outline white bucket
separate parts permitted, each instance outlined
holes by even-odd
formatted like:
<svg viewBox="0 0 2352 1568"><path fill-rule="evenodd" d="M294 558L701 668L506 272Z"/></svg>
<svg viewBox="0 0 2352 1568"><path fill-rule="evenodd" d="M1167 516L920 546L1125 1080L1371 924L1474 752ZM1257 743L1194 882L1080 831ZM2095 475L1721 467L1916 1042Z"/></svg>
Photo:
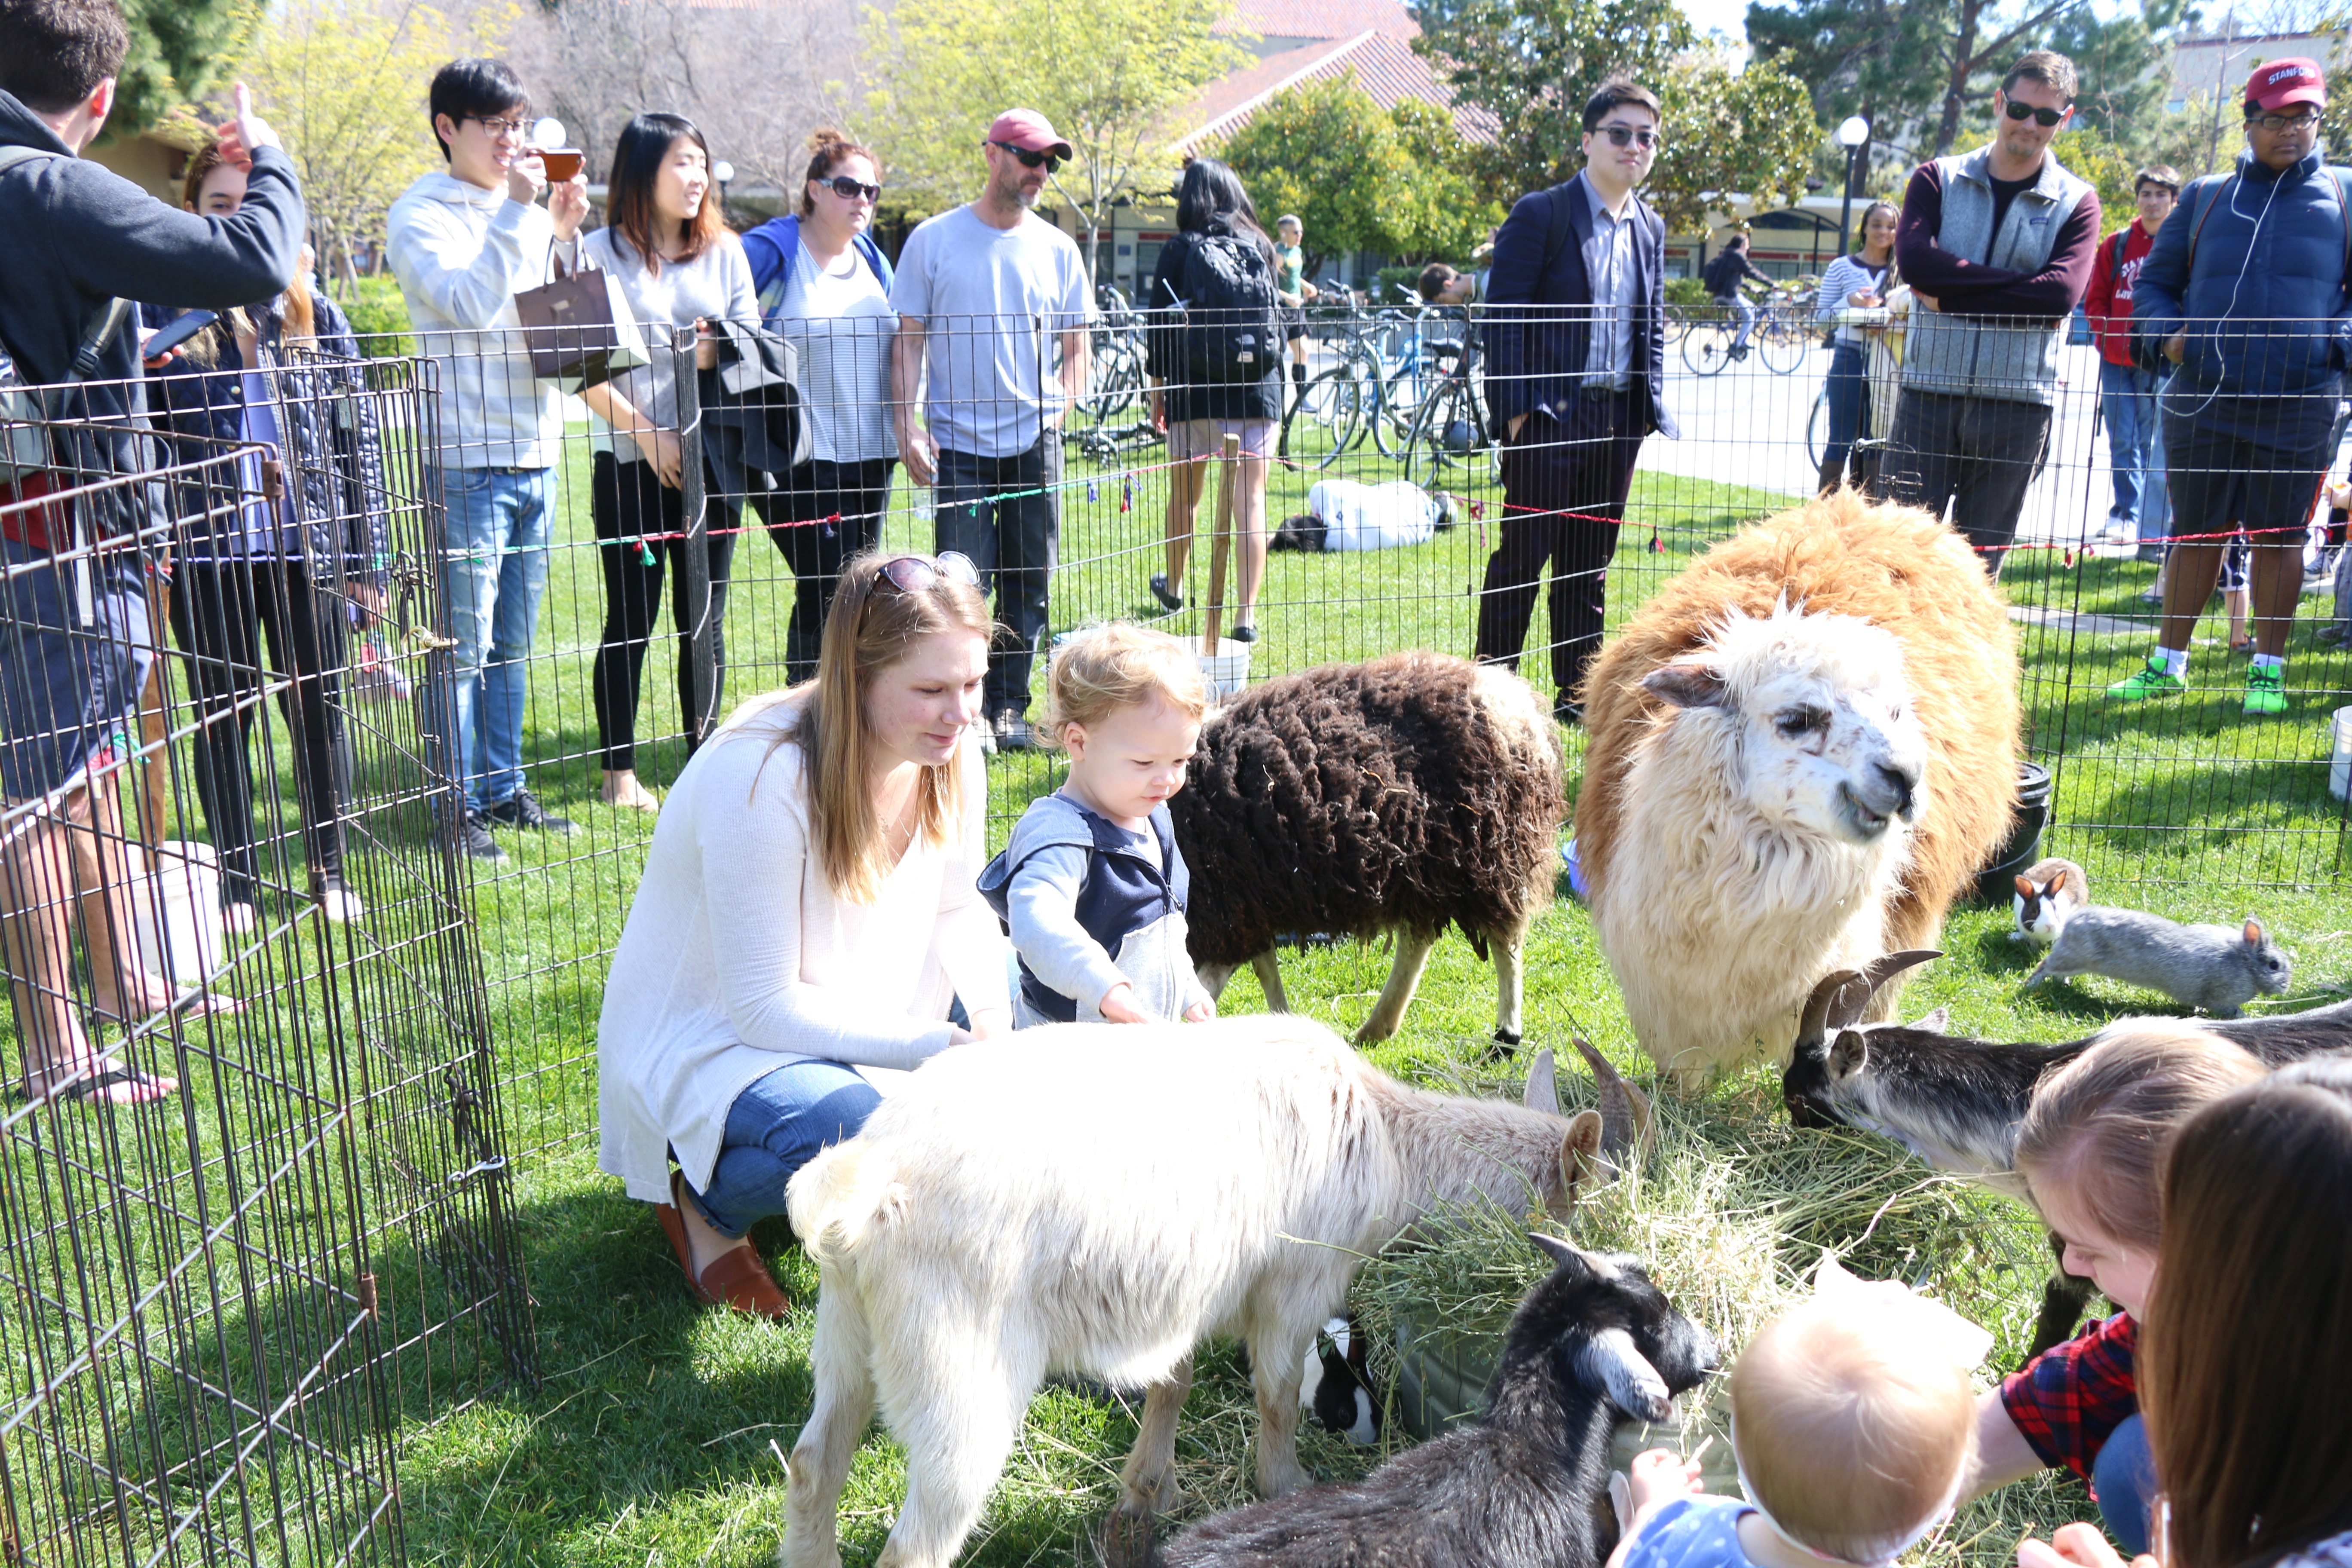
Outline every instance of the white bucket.
<svg viewBox="0 0 2352 1568"><path fill-rule="evenodd" d="M1247 681L1253 644L1220 637L1215 654L1197 654L1197 658L1203 679L1209 687L1213 702L1222 704L1239 695Z"/></svg>
<svg viewBox="0 0 2352 1568"><path fill-rule="evenodd" d="M2333 742L2328 784L2329 794L2339 799L2352 799L2352 705L2335 710L2331 729Z"/></svg>
<svg viewBox="0 0 2352 1568"><path fill-rule="evenodd" d="M162 845L152 857L151 870L131 887L135 942L144 966L182 986L201 984L220 966L226 943L219 875L214 847L201 843L173 841Z"/></svg>

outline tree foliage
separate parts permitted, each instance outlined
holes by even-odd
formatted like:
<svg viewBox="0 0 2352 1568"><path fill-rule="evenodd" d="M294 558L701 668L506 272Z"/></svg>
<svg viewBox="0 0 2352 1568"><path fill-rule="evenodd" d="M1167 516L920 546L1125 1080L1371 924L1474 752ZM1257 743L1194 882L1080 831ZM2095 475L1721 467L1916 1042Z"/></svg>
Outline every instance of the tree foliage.
<svg viewBox="0 0 2352 1568"><path fill-rule="evenodd" d="M1011 5L1000 0L926 0L922 5L868 10L866 33L869 79L866 110L889 172L894 199L914 213L940 211L976 194L982 174L980 141L995 115L1013 105L1037 109L1073 146L1075 158L1053 179L1054 189L1078 210L1087 230L1090 262L1096 237L1118 200L1167 188L1179 163L1170 151L1177 114L1205 85L1247 59L1240 46L1211 30L1227 9L1225 0L1040 0Z"/></svg>
<svg viewBox="0 0 2352 1568"><path fill-rule="evenodd" d="M1411 99L1385 111L1349 76L1307 82L1276 95L1215 152L1238 173L1260 213L1269 223L1281 212L1297 212L1305 223L1310 270L1332 255L1362 250L1410 260L1463 259L1501 216L1498 206L1465 188L1465 149L1448 112Z"/></svg>
<svg viewBox="0 0 2352 1568"><path fill-rule="evenodd" d="M1673 226L1694 224L1714 193L1743 192L1773 201L1799 193L1822 132L1809 94L1798 79L1769 61L1738 70L1722 55L1701 47L1695 29L1673 0L1430 0L1419 12L1423 30L1414 44L1456 95L1457 105L1493 118L1496 135L1474 159L1485 195L1499 201L1567 179L1581 165L1580 120L1583 104L1603 79L1622 73L1656 91L1664 106L1665 147L1644 194Z"/></svg>
<svg viewBox="0 0 2352 1568"><path fill-rule="evenodd" d="M184 100L201 96L225 79L222 68L250 40L260 16L249 0L119 0L129 34L129 50L118 79L117 101L110 127L117 135L131 135L155 128Z"/></svg>

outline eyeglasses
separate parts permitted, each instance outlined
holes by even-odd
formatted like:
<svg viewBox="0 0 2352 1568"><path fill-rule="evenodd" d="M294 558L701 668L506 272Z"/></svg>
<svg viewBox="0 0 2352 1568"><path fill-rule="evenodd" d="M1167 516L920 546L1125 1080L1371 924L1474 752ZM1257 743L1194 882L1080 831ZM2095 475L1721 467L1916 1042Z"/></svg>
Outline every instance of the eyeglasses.
<svg viewBox="0 0 2352 1568"><path fill-rule="evenodd" d="M2267 113L2248 117L2247 124L2258 124L2266 131L2274 132L2312 128L2318 124L2322 117L2319 113L2291 115Z"/></svg>
<svg viewBox="0 0 2352 1568"><path fill-rule="evenodd" d="M1060 155L1021 147L1003 142L992 142L992 144L1014 156L1025 167L1032 169L1043 167L1050 174L1057 172L1065 161Z"/></svg>
<svg viewBox="0 0 2352 1568"><path fill-rule="evenodd" d="M461 117L477 120L494 140L508 134L523 135L530 122L524 120L475 115Z"/></svg>
<svg viewBox="0 0 2352 1568"><path fill-rule="evenodd" d="M1605 136L1613 146L1622 149L1632 143L1646 149L1662 145L1662 136L1655 129L1648 127L1631 127L1621 124L1607 124L1596 128L1595 133Z"/></svg>
<svg viewBox="0 0 2352 1568"><path fill-rule="evenodd" d="M942 579L977 589L981 582L974 563L961 552L941 552L938 556L905 555L890 559L880 565L875 587L877 593L886 588L909 595L929 591Z"/></svg>
<svg viewBox="0 0 2352 1568"><path fill-rule="evenodd" d="M877 202L883 187L877 184L864 184L845 175L839 175L825 179L820 179L815 183L828 187L843 200L853 200L862 196L869 202Z"/></svg>
<svg viewBox="0 0 2352 1568"><path fill-rule="evenodd" d="M2071 109L2057 109L2033 106L2015 101L2004 100L2004 109L2008 118L2013 121L2021 121L2031 119L2042 127L2053 128L2065 119Z"/></svg>

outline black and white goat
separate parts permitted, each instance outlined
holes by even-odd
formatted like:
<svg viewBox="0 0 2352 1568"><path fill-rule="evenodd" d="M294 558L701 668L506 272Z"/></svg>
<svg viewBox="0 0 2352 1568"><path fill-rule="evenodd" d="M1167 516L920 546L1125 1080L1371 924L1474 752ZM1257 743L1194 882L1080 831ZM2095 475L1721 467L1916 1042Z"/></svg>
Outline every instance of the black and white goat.
<svg viewBox="0 0 2352 1568"><path fill-rule="evenodd" d="M1784 1102L1795 1125L1818 1128L1843 1125L1877 1132L1903 1144L1934 1168L1963 1175L2021 1199L2027 1195L2014 1167L2018 1128L2042 1077L2084 1052L2108 1031L2060 1044L2003 1043L1948 1035L1942 1008L1910 1025L1862 1023L1874 991L1895 973L1938 955L1933 950L1893 953L1864 972L1841 971L1823 978L1807 1003L1783 1082ZM2239 1045L2273 1068L2319 1054L2352 1049L2352 1000L2296 1014L2199 1021L2201 1026ZM2089 1281L2062 1275L2050 1282L2035 1339L2036 1352L2071 1333L2092 1293ZM2106 1029L2128 1027L2137 1020L2122 1019Z"/></svg>
<svg viewBox="0 0 2352 1568"><path fill-rule="evenodd" d="M1707 1331L1675 1310L1634 1258L1586 1254L1548 1236L1529 1237L1558 1267L1522 1300L1512 1321L1481 1415L1436 1439L1410 1449L1356 1484L1314 1488L1203 1520L1153 1555L1166 1568L1310 1568L1373 1563L1412 1563L1418 1568L1600 1568L1614 1545L1615 1526L1606 1500L1612 1436L1622 1420L1663 1420L1675 1396L1699 1385L1718 1365L1718 1350Z"/></svg>

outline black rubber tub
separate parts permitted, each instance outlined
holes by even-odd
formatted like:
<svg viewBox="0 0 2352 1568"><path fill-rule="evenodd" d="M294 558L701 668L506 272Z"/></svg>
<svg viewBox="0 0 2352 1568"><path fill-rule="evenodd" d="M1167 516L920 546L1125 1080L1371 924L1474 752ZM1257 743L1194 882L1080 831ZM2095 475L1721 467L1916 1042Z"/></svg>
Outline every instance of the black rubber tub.
<svg viewBox="0 0 2352 1568"><path fill-rule="evenodd" d="M2048 820L2052 780L2047 769L2030 762L2021 762L2017 802L2010 837L1995 858L1979 875L1974 890L1979 902L1998 906L2008 904L2014 894L2014 879L2039 859L2042 836Z"/></svg>

